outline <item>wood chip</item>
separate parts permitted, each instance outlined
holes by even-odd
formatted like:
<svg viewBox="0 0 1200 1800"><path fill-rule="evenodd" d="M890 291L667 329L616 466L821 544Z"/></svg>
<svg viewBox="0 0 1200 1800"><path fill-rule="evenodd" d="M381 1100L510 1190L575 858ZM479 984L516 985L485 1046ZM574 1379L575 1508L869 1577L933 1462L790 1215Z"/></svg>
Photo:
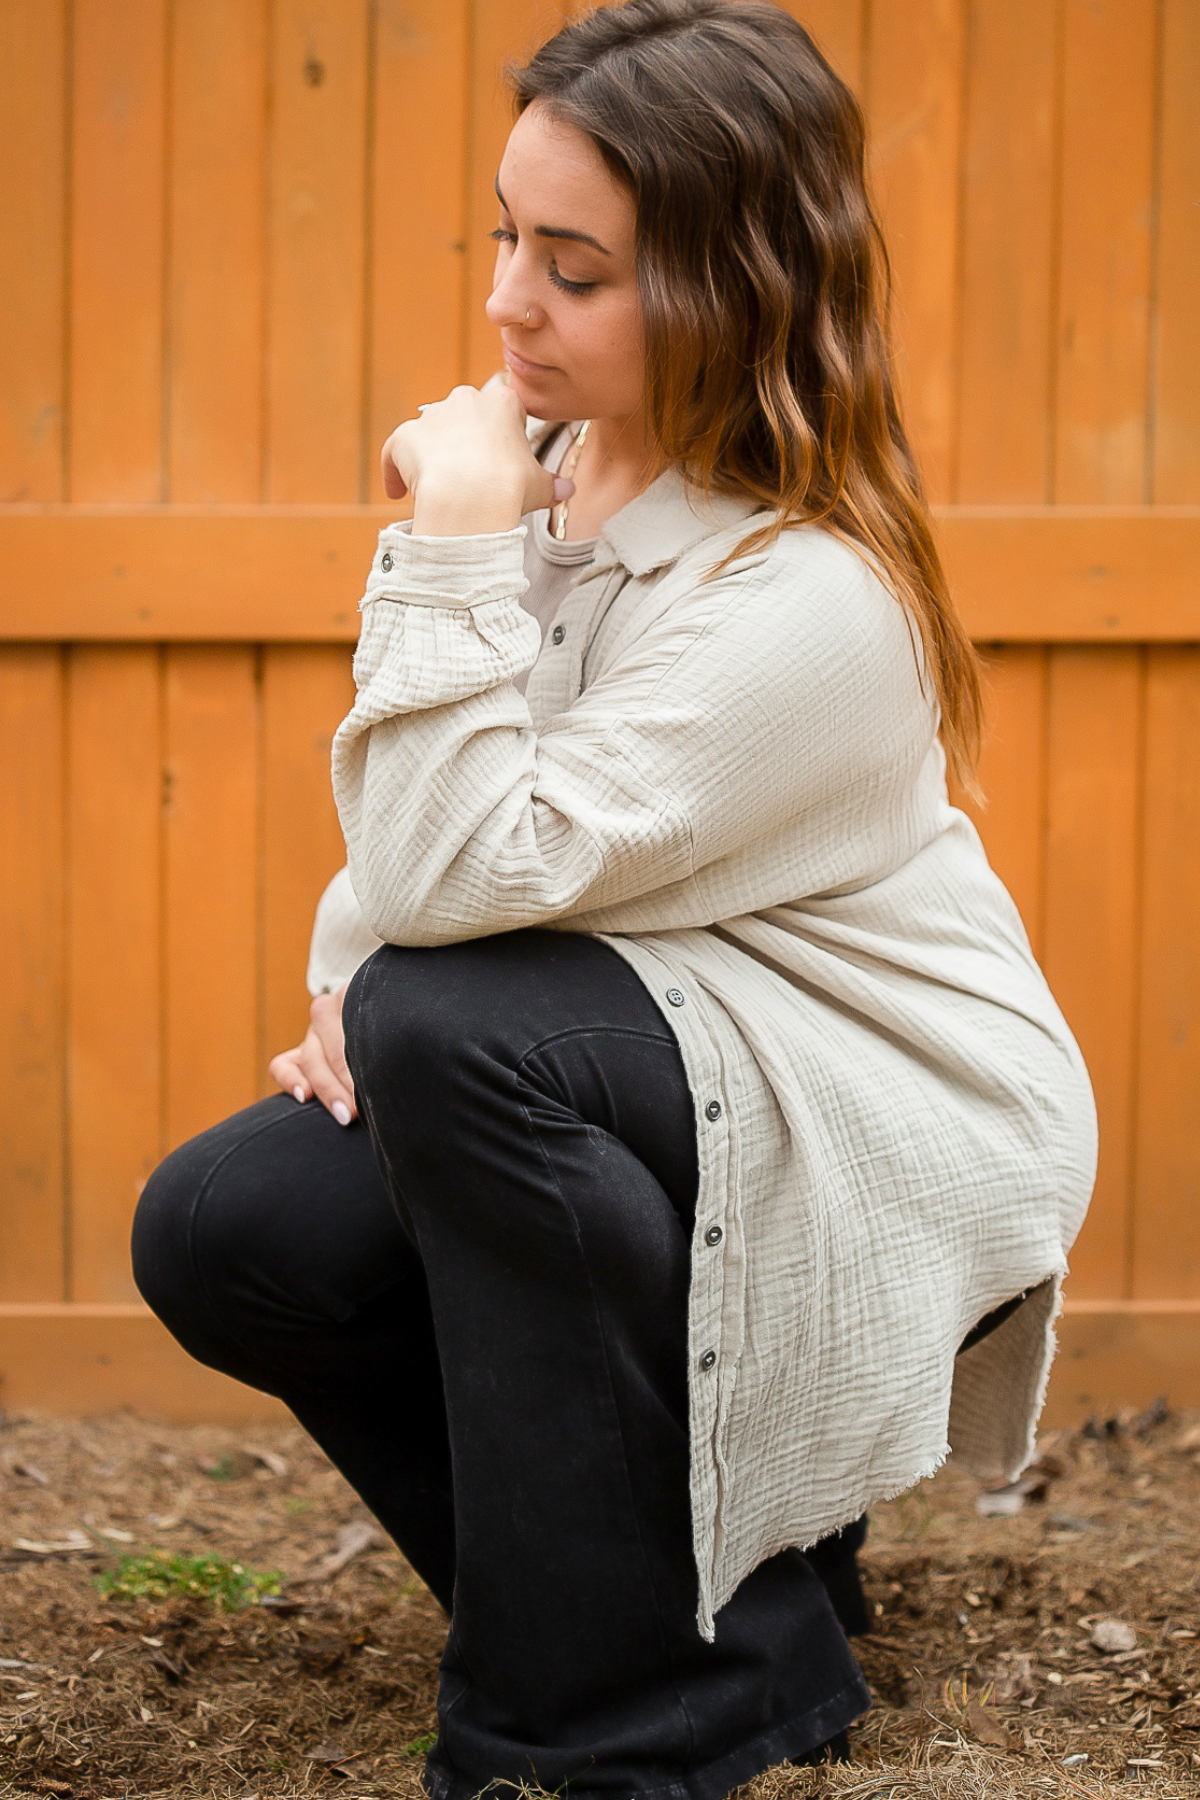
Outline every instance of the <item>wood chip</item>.
<svg viewBox="0 0 1200 1800"><path fill-rule="evenodd" d="M1107 1654L1133 1651L1137 1646L1137 1636L1133 1628L1123 1621L1112 1619L1101 1619L1092 1629L1089 1640L1093 1647Z"/></svg>
<svg viewBox="0 0 1200 1800"><path fill-rule="evenodd" d="M50 1486L49 1478L37 1467L31 1463L22 1461L13 1461L9 1466L12 1473L20 1478L28 1480L44 1487Z"/></svg>
<svg viewBox="0 0 1200 1800"><path fill-rule="evenodd" d="M85 1554L98 1555L90 1537L84 1532L73 1529L65 1539L42 1541L20 1537L13 1540L13 1548L34 1556L56 1556Z"/></svg>
<svg viewBox="0 0 1200 1800"><path fill-rule="evenodd" d="M280 1478L287 1477L289 1466L286 1459L277 1453L255 1445L247 1444L241 1447L245 1454L254 1458L272 1474Z"/></svg>
<svg viewBox="0 0 1200 1800"><path fill-rule="evenodd" d="M383 1535L377 1528L364 1521L356 1521L342 1527L338 1532L335 1549L320 1560L317 1570L318 1574L328 1579L334 1577L353 1560L367 1549L385 1542Z"/></svg>

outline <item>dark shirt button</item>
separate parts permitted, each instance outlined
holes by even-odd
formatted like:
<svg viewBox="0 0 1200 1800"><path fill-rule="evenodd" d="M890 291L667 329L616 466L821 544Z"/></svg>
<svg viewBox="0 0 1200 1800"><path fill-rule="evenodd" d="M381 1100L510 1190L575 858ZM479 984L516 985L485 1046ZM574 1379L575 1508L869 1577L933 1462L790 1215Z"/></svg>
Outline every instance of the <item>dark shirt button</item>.
<svg viewBox="0 0 1200 1800"><path fill-rule="evenodd" d="M685 1003L685 997L683 993L676 988L671 988L666 991L666 998L671 1005L677 1007L682 1007Z"/></svg>
<svg viewBox="0 0 1200 1800"><path fill-rule="evenodd" d="M715 1121L721 1116L722 1110L720 1103L715 1100L708 1102L705 1108L706 1117L711 1121Z"/></svg>
<svg viewBox="0 0 1200 1800"><path fill-rule="evenodd" d="M699 1360L701 1369L706 1372L712 1369L716 1363L717 1359L717 1354L715 1350L710 1349L703 1353Z"/></svg>
<svg viewBox="0 0 1200 1800"><path fill-rule="evenodd" d="M721 1226L714 1225L709 1227L705 1233L704 1241L710 1247L714 1247L722 1241L723 1233Z"/></svg>
<svg viewBox="0 0 1200 1800"><path fill-rule="evenodd" d="M557 646L562 644L565 638L565 629L560 625L554 627L551 635L552 643Z"/></svg>
<svg viewBox="0 0 1200 1800"><path fill-rule="evenodd" d="M390 552L385 552L382 557L381 562L381 569L385 572L390 572L394 566L392 556Z"/></svg>

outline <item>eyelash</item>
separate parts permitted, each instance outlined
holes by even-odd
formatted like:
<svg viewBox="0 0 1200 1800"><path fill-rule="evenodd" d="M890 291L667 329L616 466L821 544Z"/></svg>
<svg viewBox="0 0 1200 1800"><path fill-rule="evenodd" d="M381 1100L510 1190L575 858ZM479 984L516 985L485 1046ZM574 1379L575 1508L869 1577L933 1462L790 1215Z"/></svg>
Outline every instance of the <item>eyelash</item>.
<svg viewBox="0 0 1200 1800"><path fill-rule="evenodd" d="M563 276L552 261L548 271L549 280L563 292L572 296L581 297L593 291L598 285L596 281L584 282L574 282ZM515 244L518 236L502 227L498 227L489 234L494 241Z"/></svg>

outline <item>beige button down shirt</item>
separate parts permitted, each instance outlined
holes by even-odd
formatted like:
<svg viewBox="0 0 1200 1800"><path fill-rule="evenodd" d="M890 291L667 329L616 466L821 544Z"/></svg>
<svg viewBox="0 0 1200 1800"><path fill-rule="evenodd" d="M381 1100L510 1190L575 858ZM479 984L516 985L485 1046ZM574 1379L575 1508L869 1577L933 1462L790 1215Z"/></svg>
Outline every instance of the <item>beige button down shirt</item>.
<svg viewBox="0 0 1200 1800"><path fill-rule="evenodd" d="M535 924L599 934L633 965L678 1036L696 1105L701 1168L690 1309L691 1483L701 1631L749 1571L780 1548L807 1545L935 1469L951 1446L984 1476L1010 1477L1027 1461L1052 1349L1058 1282L1093 1186L1096 1127L1086 1069L970 822L948 803L936 723L904 614L862 557L823 530L805 527L707 577L746 534L749 506L726 498L703 505L672 471L611 519L545 638L522 607L524 527L494 536L416 540L403 525L382 531L364 601L354 706L334 741L334 784L350 862L321 905L309 978L314 988L340 982L377 941L432 946ZM956 1359L956 1347L985 1312L1031 1286L1038 1292L982 1344Z"/></svg>

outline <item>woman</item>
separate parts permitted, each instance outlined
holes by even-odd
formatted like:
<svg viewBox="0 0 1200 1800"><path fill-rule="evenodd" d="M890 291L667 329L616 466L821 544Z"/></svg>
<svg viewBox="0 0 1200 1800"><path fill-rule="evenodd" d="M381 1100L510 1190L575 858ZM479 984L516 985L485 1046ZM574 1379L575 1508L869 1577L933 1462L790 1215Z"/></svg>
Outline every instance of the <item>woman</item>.
<svg viewBox="0 0 1200 1800"><path fill-rule="evenodd" d="M841 1627L856 1627L853 1552L864 1507L930 1473L951 1445L986 1476L1011 1477L1027 1458L1047 1368L1058 1283L1091 1188L1095 1128L1085 1069L971 826L946 800L943 750L968 782L980 708L973 655L947 596L888 376L884 257L865 190L857 104L789 17L753 0L630 0L560 31L514 79L519 113L500 166L497 271L488 310L503 339L509 384L457 390L396 431L383 454L389 493L414 495L414 525L384 530L364 599L355 703L334 744L334 783L350 861L321 904L312 952L313 1029L271 1067L284 1092L177 1150L146 1189L134 1244L141 1289L193 1355L285 1398L452 1612L428 1790L458 1800L499 1782L710 1800L775 1762L844 1750L844 1730L869 1701Z"/></svg>

